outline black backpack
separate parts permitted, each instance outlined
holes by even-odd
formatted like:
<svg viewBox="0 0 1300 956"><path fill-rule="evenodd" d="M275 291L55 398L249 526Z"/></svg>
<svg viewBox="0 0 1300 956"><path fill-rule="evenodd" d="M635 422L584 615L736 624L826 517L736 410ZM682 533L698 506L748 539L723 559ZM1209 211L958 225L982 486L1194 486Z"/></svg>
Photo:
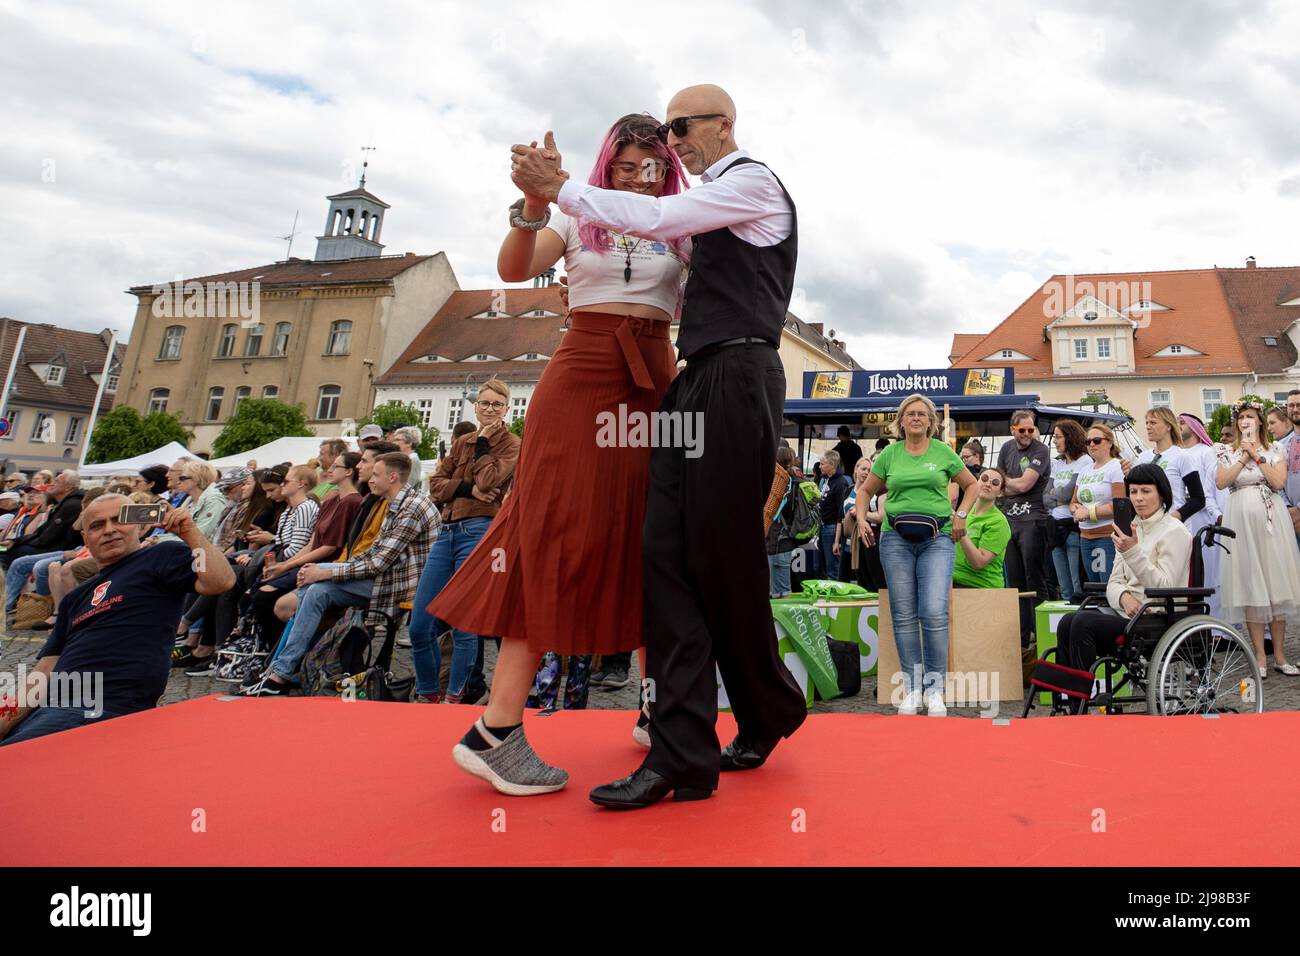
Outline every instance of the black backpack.
<svg viewBox="0 0 1300 956"><path fill-rule="evenodd" d="M768 537L768 554L777 554L801 548L811 541L816 541L822 526L820 511L821 495L817 485L809 479L798 479L792 477L790 487L772 523Z"/></svg>

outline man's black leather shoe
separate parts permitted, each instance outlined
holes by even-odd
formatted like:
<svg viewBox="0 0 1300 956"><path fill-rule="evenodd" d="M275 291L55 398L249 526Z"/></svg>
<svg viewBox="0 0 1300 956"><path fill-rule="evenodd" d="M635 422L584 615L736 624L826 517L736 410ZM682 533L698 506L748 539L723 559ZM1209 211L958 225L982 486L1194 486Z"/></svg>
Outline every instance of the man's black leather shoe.
<svg viewBox="0 0 1300 956"><path fill-rule="evenodd" d="M590 794L590 799L598 805L614 809L632 809L650 806L672 793L675 801L701 800L710 797L713 791L709 789L678 787L670 780L650 769L642 767L629 776L594 789Z"/></svg>
<svg viewBox="0 0 1300 956"><path fill-rule="evenodd" d="M742 740L739 734L730 744L722 750L720 760L720 770L726 772L754 769L762 766L775 747L775 743L763 747L752 745Z"/></svg>

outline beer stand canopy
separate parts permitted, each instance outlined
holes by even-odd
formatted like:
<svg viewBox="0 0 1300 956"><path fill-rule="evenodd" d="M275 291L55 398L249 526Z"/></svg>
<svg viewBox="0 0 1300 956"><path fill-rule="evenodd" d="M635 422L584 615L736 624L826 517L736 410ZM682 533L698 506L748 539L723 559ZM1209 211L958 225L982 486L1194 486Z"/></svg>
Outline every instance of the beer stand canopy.
<svg viewBox="0 0 1300 956"><path fill-rule="evenodd" d="M895 438L890 429L900 401L915 392L927 396L951 424L942 438L958 445L973 437L1009 438L1009 419L1013 411L1028 408L1036 413L1040 434L1050 434L1053 422L1061 418L1122 424L1129 421L1129 417L1089 406L1051 405L1041 403L1036 394L1015 394L1013 368L983 368L979 369L865 370L804 373L803 398L785 400L783 438L797 438L799 459L805 460L807 441L817 439L835 441L838 426L849 425L855 439Z"/></svg>

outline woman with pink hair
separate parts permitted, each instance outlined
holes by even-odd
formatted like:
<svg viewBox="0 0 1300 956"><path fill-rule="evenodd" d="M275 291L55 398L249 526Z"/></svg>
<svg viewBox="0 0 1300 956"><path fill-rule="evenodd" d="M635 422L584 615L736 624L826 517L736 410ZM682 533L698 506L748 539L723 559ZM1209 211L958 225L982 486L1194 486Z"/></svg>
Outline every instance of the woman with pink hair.
<svg viewBox="0 0 1300 956"><path fill-rule="evenodd" d="M524 738L523 711L542 655L612 655L639 647L642 639L642 530L648 486L650 440L635 441L636 422L651 422L677 369L668 329L680 306L691 241L664 242L611 233L601 226L571 219L539 197L526 195L511 207L511 228L499 251L498 272L509 283L535 277L563 258L569 281L570 318L561 345L548 363L528 406L527 427L510 495L482 540L427 609L434 617L464 631L502 637L487 709L452 752L457 765L509 795L532 795L558 790L567 783L567 772L544 763ZM659 121L644 113L619 119L604 136L589 182L602 188L666 197L686 189L686 180L679 158L657 135ZM630 423L626 440L611 434L610 421ZM633 737L648 747L644 710Z"/></svg>
<svg viewBox="0 0 1300 956"><path fill-rule="evenodd" d="M1229 492L1217 487L1217 454L1201 419L1192 413L1182 413L1177 417L1180 427L1179 443L1199 475L1205 494L1205 506L1185 522L1189 531L1194 535L1206 526L1219 523ZM1211 614L1218 616L1221 610L1219 593L1221 549L1216 546L1203 549L1203 586L1217 589L1209 602Z"/></svg>

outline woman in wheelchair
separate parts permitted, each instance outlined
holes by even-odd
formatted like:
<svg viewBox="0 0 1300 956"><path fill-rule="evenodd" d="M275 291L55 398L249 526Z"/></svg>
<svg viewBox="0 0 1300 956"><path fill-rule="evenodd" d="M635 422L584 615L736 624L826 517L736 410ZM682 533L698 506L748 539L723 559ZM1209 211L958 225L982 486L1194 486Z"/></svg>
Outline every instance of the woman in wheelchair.
<svg viewBox="0 0 1300 956"><path fill-rule="evenodd" d="M1144 602L1146 589L1180 587L1187 585L1193 548L1193 536L1180 521L1169 514L1173 505L1171 486L1163 470L1155 463L1133 466L1125 480L1125 490L1135 513L1131 535L1126 535L1116 526L1111 535L1116 553L1107 588L1108 608L1083 610L1065 615L1058 625L1056 664L1089 671L1100 655L1111 651L1130 620Z"/></svg>

